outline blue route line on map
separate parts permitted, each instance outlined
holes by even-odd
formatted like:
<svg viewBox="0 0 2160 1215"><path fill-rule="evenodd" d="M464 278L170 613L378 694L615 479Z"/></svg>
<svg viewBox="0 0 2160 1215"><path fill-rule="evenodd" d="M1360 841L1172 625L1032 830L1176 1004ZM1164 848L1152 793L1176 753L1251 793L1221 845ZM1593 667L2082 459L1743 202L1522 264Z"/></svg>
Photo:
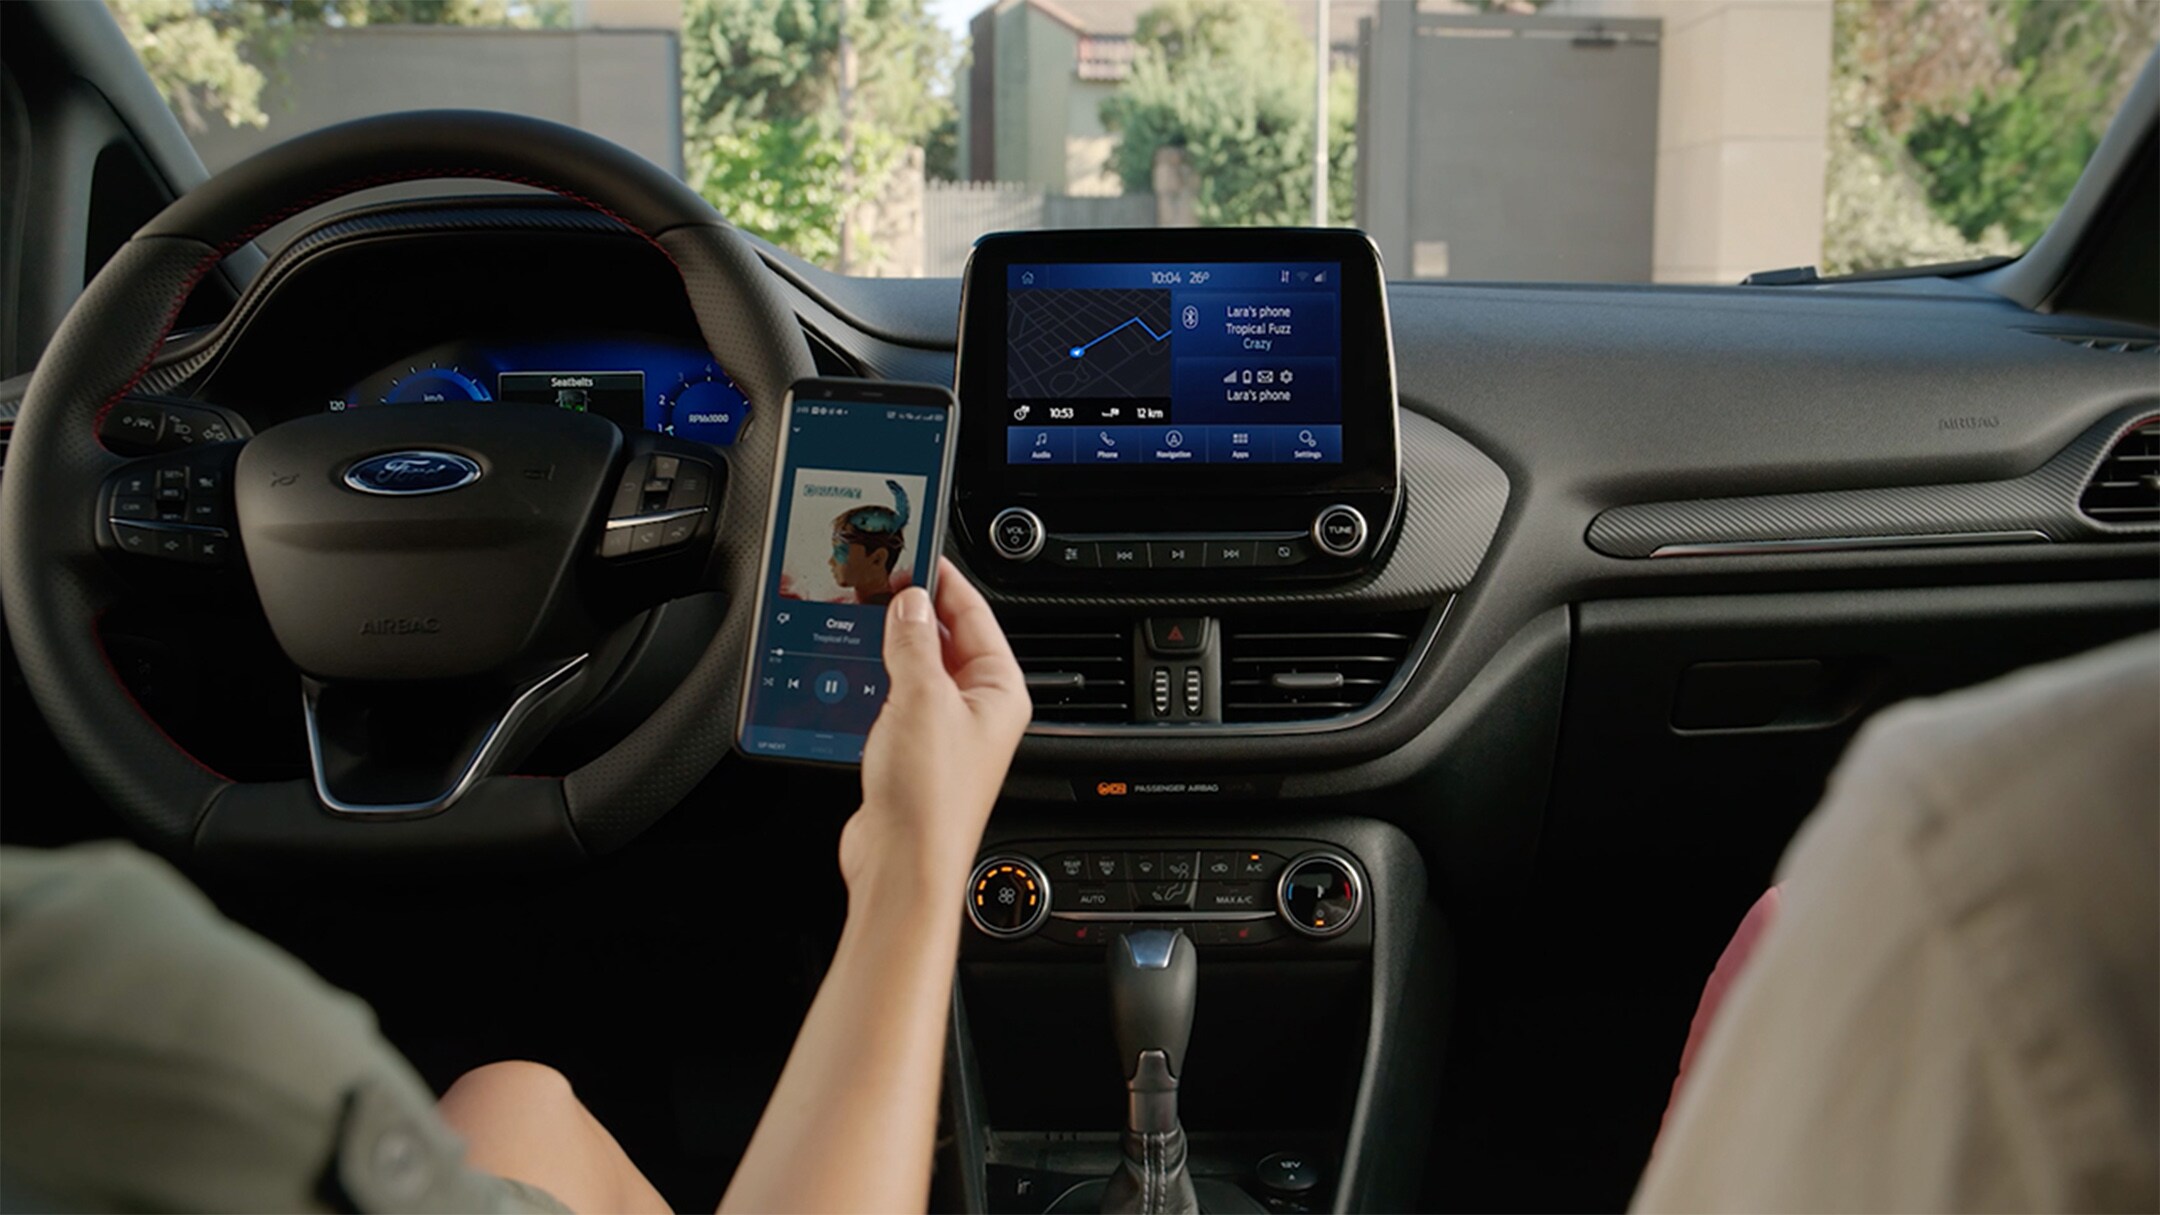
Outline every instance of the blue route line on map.
<svg viewBox="0 0 2160 1215"><path fill-rule="evenodd" d="M1137 315L1084 344L1071 347L1068 352L1071 357L1076 359L1081 357L1094 345L1132 325L1139 325L1155 341L1161 341L1169 337L1169 331L1157 334Z"/></svg>

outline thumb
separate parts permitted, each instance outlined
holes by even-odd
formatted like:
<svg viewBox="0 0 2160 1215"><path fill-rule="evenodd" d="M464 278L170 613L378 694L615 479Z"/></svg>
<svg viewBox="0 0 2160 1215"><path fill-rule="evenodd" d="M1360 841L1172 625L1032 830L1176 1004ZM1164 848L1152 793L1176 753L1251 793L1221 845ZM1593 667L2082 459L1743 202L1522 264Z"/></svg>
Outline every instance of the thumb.
<svg viewBox="0 0 2160 1215"><path fill-rule="evenodd" d="M934 685L933 681L949 678L944 669L940 637L930 597L921 587L910 586L898 593L889 604L885 626L883 649L892 695L897 698L919 693Z"/></svg>

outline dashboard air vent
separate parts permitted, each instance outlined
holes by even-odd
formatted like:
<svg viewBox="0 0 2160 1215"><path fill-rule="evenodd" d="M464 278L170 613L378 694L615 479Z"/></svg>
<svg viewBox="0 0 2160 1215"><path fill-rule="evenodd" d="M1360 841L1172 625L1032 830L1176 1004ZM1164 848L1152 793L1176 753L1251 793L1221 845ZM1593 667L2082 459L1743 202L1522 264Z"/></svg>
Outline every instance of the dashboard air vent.
<svg viewBox="0 0 2160 1215"><path fill-rule="evenodd" d="M1131 674L1134 655L1130 624L1122 619L1019 619L1008 619L1005 633L1025 674L1037 722L1116 724L1133 720Z"/></svg>
<svg viewBox="0 0 2160 1215"><path fill-rule="evenodd" d="M2160 339L2125 338L2120 336L2093 336L2065 333L2049 333L2045 335L2084 348L2113 353L2147 353L2160 352Z"/></svg>
<svg viewBox="0 0 2160 1215"><path fill-rule="evenodd" d="M2160 521L2160 418L2149 419L2122 436L2103 459L2087 483L2079 502L2081 512L2100 523L2128 524Z"/></svg>
<svg viewBox="0 0 2160 1215"><path fill-rule="evenodd" d="M1263 723L1321 719L1355 712L1366 707L1392 682L1407 660L1424 621L1422 612L1379 615L1341 615L1224 620L1223 715L1227 723Z"/></svg>

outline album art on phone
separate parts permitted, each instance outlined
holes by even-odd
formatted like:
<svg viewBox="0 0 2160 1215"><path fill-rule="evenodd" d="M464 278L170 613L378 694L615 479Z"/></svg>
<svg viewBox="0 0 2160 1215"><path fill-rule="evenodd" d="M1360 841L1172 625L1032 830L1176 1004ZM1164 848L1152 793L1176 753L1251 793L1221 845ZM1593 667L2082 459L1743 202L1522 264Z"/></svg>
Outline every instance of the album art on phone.
<svg viewBox="0 0 2160 1215"><path fill-rule="evenodd" d="M926 478L916 475L803 468L796 471L786 514L788 522L778 596L783 599L883 606L904 587L920 581L916 573L923 555L920 541Z"/></svg>

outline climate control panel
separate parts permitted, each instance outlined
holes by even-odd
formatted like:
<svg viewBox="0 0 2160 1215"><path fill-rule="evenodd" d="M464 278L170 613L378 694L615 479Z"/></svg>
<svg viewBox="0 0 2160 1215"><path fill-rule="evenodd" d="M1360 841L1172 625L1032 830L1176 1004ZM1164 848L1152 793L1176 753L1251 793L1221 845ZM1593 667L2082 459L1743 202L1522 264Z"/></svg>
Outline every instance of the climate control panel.
<svg viewBox="0 0 2160 1215"><path fill-rule="evenodd" d="M1200 946L1234 947L1330 940L1365 927L1366 880L1361 866L1344 850L1309 841L1281 840L1042 841L1002 848L979 861L969 882L965 907L978 934L1005 943L1027 938L1068 946L1093 946L1141 926L1179 926Z"/></svg>

